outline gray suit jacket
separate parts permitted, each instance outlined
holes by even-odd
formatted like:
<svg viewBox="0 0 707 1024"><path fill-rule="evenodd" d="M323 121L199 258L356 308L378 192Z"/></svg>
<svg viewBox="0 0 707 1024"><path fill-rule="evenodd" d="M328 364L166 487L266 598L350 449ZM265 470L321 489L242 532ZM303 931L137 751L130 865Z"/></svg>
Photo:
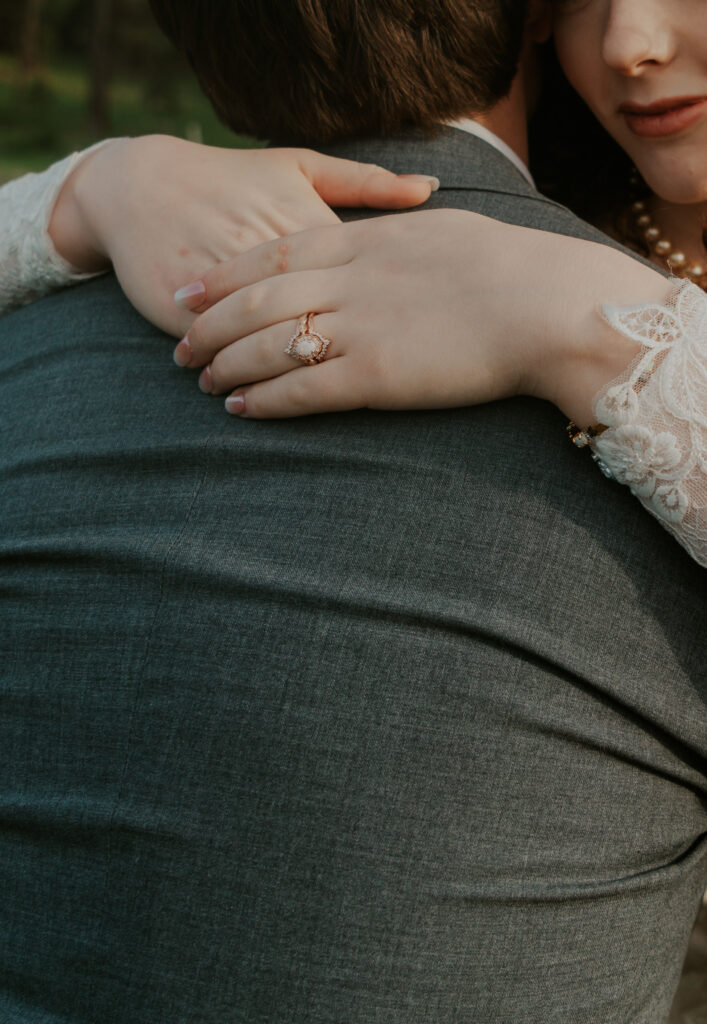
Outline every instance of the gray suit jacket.
<svg viewBox="0 0 707 1024"><path fill-rule="evenodd" d="M0 321L0 509L0 879L0 1019L5 1022L387 1024L627 1022L654 1024L664 1019L706 874L704 593L702 572L631 497L567 442L562 415L546 404L524 398L470 409L390 414L365 411L273 423L233 420L170 361L172 343L130 308L112 277L37 302ZM598 234L532 190L509 162L484 142L450 128L434 141L416 137L338 147L340 154L439 175L443 185L428 206L454 206L585 238Z"/></svg>

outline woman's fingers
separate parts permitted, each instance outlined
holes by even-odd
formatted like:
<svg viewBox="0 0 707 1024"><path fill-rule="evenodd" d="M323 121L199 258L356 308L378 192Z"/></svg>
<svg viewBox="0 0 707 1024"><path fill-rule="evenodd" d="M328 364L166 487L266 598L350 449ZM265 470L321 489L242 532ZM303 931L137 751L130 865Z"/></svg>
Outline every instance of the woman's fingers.
<svg viewBox="0 0 707 1024"><path fill-rule="evenodd" d="M439 181L436 177L424 175L398 175L378 166L326 156L310 150L299 150L298 155L299 166L324 201L334 207L359 207L400 209L418 205L426 201L432 192L439 187Z"/></svg>
<svg viewBox="0 0 707 1024"><path fill-rule="evenodd" d="M277 275L304 270L321 269L346 264L354 257L359 224L348 224L315 228L263 243L229 261L217 264L204 274L201 279L178 290L174 295L175 302L183 308L203 312L234 292L257 282Z"/></svg>
<svg viewBox="0 0 707 1024"><path fill-rule="evenodd" d="M272 378L300 368L303 364L295 357L286 353L286 347L298 328L298 321L293 320L275 325L224 347L203 370L199 382L202 390L216 395L225 393L241 385ZM333 317L329 315L316 316L314 329L326 339ZM339 357L344 350L332 339L326 359Z"/></svg>
<svg viewBox="0 0 707 1024"><path fill-rule="evenodd" d="M237 391L226 399L226 409L230 413L248 418L282 418L337 411L346 411L362 407L365 403L363 399L363 393L352 378L348 360L343 358L327 360L315 366L303 366L291 372Z"/></svg>
<svg viewBox="0 0 707 1024"><path fill-rule="evenodd" d="M304 270L304 271L262 281L227 296L196 319L189 331L174 349L174 360L179 367L201 367L226 345L277 324L298 319L306 312L330 312L338 307L339 282L334 270ZM321 298L327 295L326 304Z"/></svg>
<svg viewBox="0 0 707 1024"><path fill-rule="evenodd" d="M305 312L327 313L338 308L339 280L335 270L320 271L305 271L260 281L231 294L197 318L186 335L174 349L174 360L180 366L199 367L211 361L217 352L234 342L285 321L298 320ZM327 296L324 304L321 296Z"/></svg>

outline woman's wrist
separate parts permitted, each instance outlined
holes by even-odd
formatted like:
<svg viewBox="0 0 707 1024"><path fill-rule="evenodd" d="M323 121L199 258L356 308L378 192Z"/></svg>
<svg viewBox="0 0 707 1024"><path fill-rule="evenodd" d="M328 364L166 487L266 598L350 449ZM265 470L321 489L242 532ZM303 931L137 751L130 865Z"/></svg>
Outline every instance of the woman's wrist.
<svg viewBox="0 0 707 1024"><path fill-rule="evenodd" d="M584 247L570 264L566 273L553 281L558 295L563 294L566 299L547 325L547 334L530 366L527 376L529 392L552 402L569 418L584 428L595 422L594 401L599 392L608 384L622 374L639 352L639 346L634 341L612 329L600 314L604 305L629 306L647 303L665 303L672 290L672 282L657 271L622 253L594 243L583 243Z"/></svg>
<svg viewBox="0 0 707 1024"><path fill-rule="evenodd" d="M120 144L125 140L110 140L94 151L83 156L67 177L55 202L48 226L48 233L57 253L80 273L93 273L105 270L111 265L108 250L100 231L100 220L97 214L101 203L101 189L104 185L103 174L98 172L107 166L100 160L105 152Z"/></svg>

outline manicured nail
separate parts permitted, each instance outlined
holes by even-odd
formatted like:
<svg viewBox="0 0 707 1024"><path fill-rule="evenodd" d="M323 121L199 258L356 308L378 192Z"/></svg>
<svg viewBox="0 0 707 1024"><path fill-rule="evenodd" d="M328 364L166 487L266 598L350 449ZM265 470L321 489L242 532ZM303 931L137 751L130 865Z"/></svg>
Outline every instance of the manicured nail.
<svg viewBox="0 0 707 1024"><path fill-rule="evenodd" d="M431 191L437 191L440 186L440 182L437 177L417 174L402 174L397 176L415 182L422 182L430 184Z"/></svg>
<svg viewBox="0 0 707 1024"><path fill-rule="evenodd" d="M192 348L187 338L185 336L178 344L175 348L173 354L174 361L179 367L187 367L191 361L193 354Z"/></svg>
<svg viewBox="0 0 707 1024"><path fill-rule="evenodd" d="M183 308L190 309L201 304L196 300L202 298L206 293L206 286L200 281L189 284L177 290L174 294L174 302Z"/></svg>
<svg viewBox="0 0 707 1024"><path fill-rule="evenodd" d="M239 415L243 413L245 409L245 397L241 394L237 395L230 395L225 401L225 407L227 412L234 415Z"/></svg>
<svg viewBox="0 0 707 1024"><path fill-rule="evenodd" d="M198 386L203 393L211 393L213 389L213 382L210 367L207 365L202 371L198 380Z"/></svg>

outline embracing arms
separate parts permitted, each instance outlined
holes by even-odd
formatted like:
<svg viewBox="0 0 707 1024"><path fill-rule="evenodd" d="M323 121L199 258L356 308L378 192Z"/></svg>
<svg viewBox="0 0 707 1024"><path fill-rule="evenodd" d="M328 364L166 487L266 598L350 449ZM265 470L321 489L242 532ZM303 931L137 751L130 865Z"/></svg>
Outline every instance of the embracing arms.
<svg viewBox="0 0 707 1024"><path fill-rule="evenodd" d="M340 225L324 200L340 205L405 206L424 201L430 194L431 179L399 178L377 167L328 158L303 150L238 151L213 149L161 136L113 141L79 158L0 189L0 311L112 264L129 299L154 324L183 339L176 351L180 364L199 368L202 391L229 395L228 411L251 417L288 416L366 406L391 409L457 407L524 393L549 400L584 427L599 419L610 428L590 442L604 469L625 483L702 564L707 564L706 488L707 297L684 288L679 302L664 305L674 287L657 273L618 252L593 243L499 223L469 212L445 210ZM326 362L306 367L283 352L301 314L316 310L316 329L333 340ZM612 326L597 313L606 304L641 306L635 316L613 315ZM171 295L191 282L198 286L176 306ZM31 215L24 222L16 214L23 189ZM652 334L640 326L646 315L655 328Z"/></svg>
<svg viewBox="0 0 707 1024"><path fill-rule="evenodd" d="M202 292L183 300L201 314L174 353L178 364L201 368L200 387L213 394L228 394L226 409L241 416L274 417L366 407L390 409L458 407L523 393L550 401L585 428L599 420L606 429L590 441L604 471L626 485L702 565L707 565L707 297L695 285L677 285L649 267L605 245L497 222L470 212L444 210L376 219L305 232L274 244L265 245L201 277ZM315 330L332 340L323 363L307 367L284 352L301 313L316 310Z"/></svg>
<svg viewBox="0 0 707 1024"><path fill-rule="evenodd" d="M255 245L301 229L339 222L329 205L398 208L426 201L436 180L426 176L398 176L376 166L327 157L308 150L237 150L209 147L166 136L146 136L141 138L108 140L59 162L41 174L29 174L0 188L0 313L112 266L128 298L153 324L175 335L183 333L194 319L171 302L174 290L218 262L229 259Z"/></svg>

